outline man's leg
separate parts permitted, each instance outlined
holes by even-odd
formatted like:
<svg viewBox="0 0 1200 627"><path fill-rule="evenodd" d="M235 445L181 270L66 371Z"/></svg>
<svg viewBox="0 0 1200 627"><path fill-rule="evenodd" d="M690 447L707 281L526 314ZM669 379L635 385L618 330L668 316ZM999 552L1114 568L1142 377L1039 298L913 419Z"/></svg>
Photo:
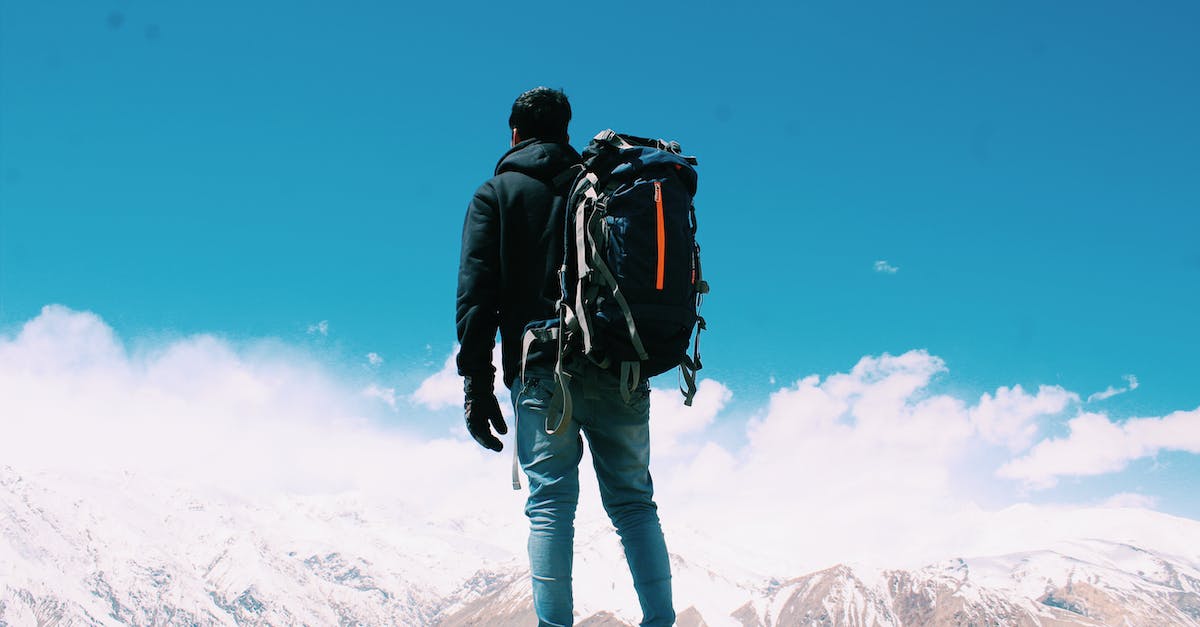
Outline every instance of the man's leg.
<svg viewBox="0 0 1200 627"><path fill-rule="evenodd" d="M669 559L653 495L653 487L649 469L649 386L644 381L628 402L624 401L615 386L597 395L591 419L583 426L592 452L603 504L621 539L643 613L643 626L673 625L675 617L672 602L671 578Z"/></svg>
<svg viewBox="0 0 1200 627"><path fill-rule="evenodd" d="M579 493L578 465L582 455L582 445L577 424L571 423L564 431L552 436L545 433L547 415L557 421L562 407L554 401L556 386L552 376L531 376L526 377L525 385L519 379L514 384L512 392L517 415L517 442L519 459L529 481L529 492L525 512L531 523L528 544L535 611L542 627L567 626L573 624L573 608L571 578L573 554L573 525Z"/></svg>

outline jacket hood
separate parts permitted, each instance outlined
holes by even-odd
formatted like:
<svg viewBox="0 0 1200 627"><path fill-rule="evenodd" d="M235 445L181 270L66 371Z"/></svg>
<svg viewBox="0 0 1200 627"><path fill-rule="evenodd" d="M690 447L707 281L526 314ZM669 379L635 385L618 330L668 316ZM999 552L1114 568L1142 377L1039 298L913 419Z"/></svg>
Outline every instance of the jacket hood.
<svg viewBox="0 0 1200 627"><path fill-rule="evenodd" d="M496 166L495 174L511 171L523 173L542 180L552 179L568 167L581 162L582 158L577 151L568 144L551 142L535 138L520 142L503 155Z"/></svg>

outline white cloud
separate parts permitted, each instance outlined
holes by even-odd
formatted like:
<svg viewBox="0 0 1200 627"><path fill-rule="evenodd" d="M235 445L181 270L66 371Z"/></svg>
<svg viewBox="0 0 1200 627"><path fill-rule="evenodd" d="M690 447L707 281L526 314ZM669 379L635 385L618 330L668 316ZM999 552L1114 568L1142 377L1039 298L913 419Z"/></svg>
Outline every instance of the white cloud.
<svg viewBox="0 0 1200 627"><path fill-rule="evenodd" d="M61 306L51 305L43 308L39 316L31 320L22 327L19 342L0 344L0 362L27 373L71 373L94 364L119 365L124 358L125 351L113 332L99 317L89 312L78 313Z"/></svg>
<svg viewBox="0 0 1200 627"><path fill-rule="evenodd" d="M662 482L666 512L682 510L688 519L705 521L712 532L754 539L754 546L798 558L810 566L849 560L875 562L882 554L892 558L927 556L942 521L966 502L952 493L953 473L974 433L965 403L947 395L930 395L924 390L945 368L943 361L923 351L913 351L897 356L864 357L849 373L807 377L772 394L765 413L747 423L745 445L735 450L710 440L692 460L672 470Z"/></svg>
<svg viewBox="0 0 1200 627"><path fill-rule="evenodd" d="M993 468L978 465L980 447L1003 446L996 453L1026 447L1035 439L1037 418L1058 414L1079 401L1078 395L1057 386L1040 386L1034 395L1017 386L1000 388L971 405L950 394L931 394L928 386L947 370L942 360L921 350L894 356L864 357L848 373L807 377L772 394L765 411L746 424L746 444L735 448L698 433L699 450L665 474L659 473L664 512L706 524L711 534L751 538L758 549L796 557L795 567L828 565L840 561L917 564L940 556L985 549L1002 540L1014 548L1033 535L1017 536L1006 531L1011 518L982 512L972 503L974 496L958 487L964 475L985 483ZM1184 427L1177 415L1172 426L1154 437L1177 442ZM1068 528L1048 523L1042 535L1070 533ZM1152 500L1140 500L1141 506L1154 506Z"/></svg>
<svg viewBox="0 0 1200 627"><path fill-rule="evenodd" d="M998 476L1022 480L1031 488L1044 488L1054 486L1060 476L1090 476L1122 471L1131 461L1153 456L1164 450L1183 451L1200 455L1200 409L1189 411L1177 411L1163 417L1135 418L1120 422L1111 421L1105 414L1085 412L1068 421L1069 434L1065 437L1042 440L1026 455L1007 463L997 471Z"/></svg>
<svg viewBox="0 0 1200 627"><path fill-rule="evenodd" d="M1040 386L1036 395L1028 395L1019 384L1012 388L999 387L994 395L983 393L978 405L970 410L971 421L982 437L989 442L1004 445L1015 451L1024 450L1032 443L1037 432L1036 418L1060 413L1072 402L1078 402L1078 396L1058 386Z"/></svg>
<svg viewBox="0 0 1200 627"><path fill-rule="evenodd" d="M13 336L0 336L0 461L20 470L55 468L81 473L118 468L239 490L376 494L432 515L519 525L522 494L508 489L511 433L501 456L475 446L456 419L446 437L419 436L397 427L461 405L461 381L455 373L453 354L409 396L378 384L340 379L311 358L278 345L237 345L209 336L195 336L132 355L104 322L93 315L50 306ZM847 372L807 377L775 391L756 411L719 381L702 380L694 408L683 408L676 390L652 390L652 465L661 515L667 527L689 527L715 542L767 558L745 564L793 574L843 561L903 566L981 550L1020 549L1030 534L1076 533L1114 518L1055 510L1048 526L1046 509L986 512L975 506L958 481L966 473L1004 488L974 454L981 447L1025 442L1032 419L1073 401L1071 392L1048 386L1033 394L1013 385L971 402L929 389L947 371L945 362L923 350L863 358ZM1044 447L1059 446L1078 467L1101 468L1086 458L1111 449L1109 469L1158 447L1200 452L1199 410L1117 424L1090 413L1071 421L1071 436L1034 445L1014 475L1022 479L1078 470L1045 465L1061 454ZM585 462L579 517L599 516L598 497ZM1124 495L1106 505L1154 506L1153 500ZM1091 420L1098 437L1081 440ZM500 406L511 410L504 390Z"/></svg>
<svg viewBox="0 0 1200 627"><path fill-rule="evenodd" d="M1115 388L1110 385L1103 391L1091 394L1087 399L1088 403L1104 400L1123 393L1135 390L1140 386L1135 375L1124 375L1127 385L1123 388Z"/></svg>
<svg viewBox="0 0 1200 627"><path fill-rule="evenodd" d="M886 274L896 274L899 270L898 266L894 266L885 260L878 260L874 262L873 268L876 272Z"/></svg>
<svg viewBox="0 0 1200 627"><path fill-rule="evenodd" d="M369 352L366 356L368 363L372 366L378 366L382 364L384 360L379 354L374 352Z"/></svg>
<svg viewBox="0 0 1200 627"><path fill-rule="evenodd" d="M97 315L49 306L13 336L0 335L0 462L24 472L50 471L83 474L123 471L159 476L186 485L201 485L254 493L380 491L429 511L482 513L519 506L519 499L506 489L509 459L482 450L464 437L426 438L386 424L396 424L388 403L395 391L378 387L366 395L360 383L341 380L305 354L273 343L240 346L203 334L131 354Z"/></svg>
<svg viewBox="0 0 1200 627"><path fill-rule="evenodd" d="M463 380L457 373L456 359L459 347L455 346L449 357L445 361L442 369L422 381L418 388L412 395L411 400L415 403L431 410L438 410L461 405L463 401Z"/></svg>
<svg viewBox="0 0 1200 627"><path fill-rule="evenodd" d="M410 398L415 405L431 410L441 410L453 407L462 407L464 399L463 392L463 378L458 375L456 359L459 347L456 345L439 371L424 379ZM505 388L498 373L493 387L505 419L512 419L511 397L510 392ZM497 343L493 351L492 362L498 368L502 361L500 347Z"/></svg>
<svg viewBox="0 0 1200 627"><path fill-rule="evenodd" d="M317 323L309 325L307 329L307 334L319 334L323 336L327 336L329 331L329 323L327 320L323 320Z"/></svg>
<svg viewBox="0 0 1200 627"><path fill-rule="evenodd" d="M368 397L379 399L394 410L397 408L396 399L396 394L395 389L390 387L386 388L381 387L375 384L370 384L363 390L363 394Z"/></svg>
<svg viewBox="0 0 1200 627"><path fill-rule="evenodd" d="M693 442L685 445L686 440L700 434L715 421L716 417L732 397L732 392L724 385L714 380L705 379L700 382L691 407L685 406L683 397L676 389L651 389L651 423L652 451L656 458L681 455L693 453L702 446L704 442Z"/></svg>
<svg viewBox="0 0 1200 627"><path fill-rule="evenodd" d="M1101 506L1108 508L1124 508L1147 509L1154 509L1157 505L1158 499L1152 496L1136 493L1123 492L1114 495L1104 500Z"/></svg>

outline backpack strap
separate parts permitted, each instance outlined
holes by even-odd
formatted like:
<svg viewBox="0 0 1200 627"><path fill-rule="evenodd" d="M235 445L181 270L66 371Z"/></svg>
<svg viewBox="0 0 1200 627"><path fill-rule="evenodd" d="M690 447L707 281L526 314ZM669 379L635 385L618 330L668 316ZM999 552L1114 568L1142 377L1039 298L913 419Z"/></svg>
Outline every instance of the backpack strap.
<svg viewBox="0 0 1200 627"><path fill-rule="evenodd" d="M596 360L592 326L583 303L595 294L588 293L594 291L591 282L610 287L614 298L623 313L632 346L641 360L650 359L639 334L630 307L615 278L596 246L597 233L601 228L600 213L594 209L599 202L597 190L598 176L593 172L582 173L576 178L571 200L576 203L573 235L575 240L577 281L573 316L579 327L585 355L605 369L609 364L608 357ZM621 136L611 131L602 134L607 141L615 145L630 146ZM581 191L583 197L576 201L574 196Z"/></svg>
<svg viewBox="0 0 1200 627"><path fill-rule="evenodd" d="M593 353L591 325L583 306L586 283L591 272L587 250L589 240L585 223L589 207L594 207L598 199L595 187L597 180L595 173L589 173L583 176L583 199L577 203L575 218L576 268L577 282L575 293L575 319L579 326L583 342L584 354L589 356Z"/></svg>
<svg viewBox="0 0 1200 627"><path fill-rule="evenodd" d="M620 371L620 393L623 400L627 403L631 400L633 391L636 389L640 382L640 361L622 361Z"/></svg>
<svg viewBox="0 0 1200 627"><path fill-rule="evenodd" d="M545 342L556 341L558 348L558 356L554 371L554 380L559 387L563 405L563 412L555 426L551 429L547 421L546 432L552 435L558 434L570 421L572 410L572 401L569 389L570 374L563 368L564 358L564 334L562 330L565 324L561 315L558 326L528 329L523 336L521 363L521 379L523 386L526 379L525 365L527 361L529 349L535 341Z"/></svg>
<svg viewBox="0 0 1200 627"><path fill-rule="evenodd" d="M530 348L534 342L558 338L561 334L560 327L547 327L543 328L528 328L523 335L522 343L520 379L522 384L522 393L526 380L526 367ZM512 486L514 490L522 490L522 485L520 479L518 452L519 445L517 440L514 436L511 470ZM520 392L514 400L514 433L519 433L519 412Z"/></svg>
<svg viewBox="0 0 1200 627"><path fill-rule="evenodd" d="M562 402L563 411L556 426L552 429L547 422L543 427L548 435L556 435L560 432L569 424L572 414L572 399L569 387L570 375L564 368L565 344L565 332L557 332L558 356L554 372L554 380L558 384ZM560 316L559 330L561 330L565 322L565 310Z"/></svg>
<svg viewBox="0 0 1200 627"><path fill-rule="evenodd" d="M632 346L641 360L648 360L649 356L640 337L628 302L621 291L615 278L595 247L593 239L593 245L590 250L593 268L598 274L602 283L610 287L614 298L623 313ZM592 233L587 233L590 240Z"/></svg>
<svg viewBox="0 0 1200 627"><path fill-rule="evenodd" d="M685 353L682 357L679 369L680 375L683 381L680 390L684 397L684 406L691 406L697 390L696 374L703 366L700 358L699 347L700 332L706 329L706 323L703 317L698 316L696 333L694 341L693 353L690 357Z"/></svg>
<svg viewBox="0 0 1200 627"><path fill-rule="evenodd" d="M679 373L683 382L679 387L680 391L684 397L684 405L691 407L697 390L696 377L696 371L700 369L695 366L695 362L690 357L685 354L682 359L679 369Z"/></svg>
<svg viewBox="0 0 1200 627"><path fill-rule="evenodd" d="M558 326L527 329L523 336L521 362L521 380L523 388L526 380L526 365L530 348L535 341L556 341L558 346L558 355L554 372L554 379L559 388L559 393L562 400L563 410L556 425L551 429L548 420L544 428L548 435L558 435L569 423L573 413L572 400L569 388L570 374L563 367L565 329L567 324L565 318L567 311L564 307L559 320ZM514 490L522 489L520 478L518 455L518 445L514 440L512 468L512 486ZM514 432L519 429L519 411L520 393L514 403Z"/></svg>
<svg viewBox="0 0 1200 627"><path fill-rule="evenodd" d="M518 454L518 449L517 438L514 437L511 469L512 487L514 491L518 491L522 489L522 485L520 480ZM514 409L514 433L518 432L519 412Z"/></svg>
<svg viewBox="0 0 1200 627"><path fill-rule="evenodd" d="M695 395L697 391L696 374L703 366L700 358L699 348L700 334L707 328L705 319L699 313L703 303L704 297L710 290L709 284L704 280L699 258L699 249L697 245L695 255L696 306L697 318L693 349L693 354L690 358L686 353L686 348L680 364L679 370L683 385L680 386L680 390L684 397L684 406L691 406ZM692 229L694 235L696 227L694 208L692 206Z"/></svg>
<svg viewBox="0 0 1200 627"><path fill-rule="evenodd" d="M583 337L585 355L593 358L592 334L583 305L588 281L596 276L596 283L610 287L614 298L620 308L625 319L631 342L640 359L645 360L649 358L636 327L630 307L615 278L596 245L596 232L602 228L599 211L588 211L599 202L595 186L598 179L594 173L589 173L583 177L587 183L583 199L576 210L575 229L578 280L575 306ZM608 367L608 362L606 357L598 364L602 367Z"/></svg>
<svg viewBox="0 0 1200 627"><path fill-rule="evenodd" d="M592 143L605 144L617 150L633 148L634 147L625 137L611 129L606 129L593 137Z"/></svg>

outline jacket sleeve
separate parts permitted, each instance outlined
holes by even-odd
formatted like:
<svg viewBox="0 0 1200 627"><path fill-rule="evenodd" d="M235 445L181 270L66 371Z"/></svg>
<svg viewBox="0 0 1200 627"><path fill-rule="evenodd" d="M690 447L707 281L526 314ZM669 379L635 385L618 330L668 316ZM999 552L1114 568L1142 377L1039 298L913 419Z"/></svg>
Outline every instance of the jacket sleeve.
<svg viewBox="0 0 1200 627"><path fill-rule="evenodd" d="M490 183L485 183L475 194L468 207L463 228L456 305L457 338L461 346L457 359L459 375L490 380L496 368L492 363L492 352L499 323L499 302L501 277L500 260L500 221L495 192Z"/></svg>

